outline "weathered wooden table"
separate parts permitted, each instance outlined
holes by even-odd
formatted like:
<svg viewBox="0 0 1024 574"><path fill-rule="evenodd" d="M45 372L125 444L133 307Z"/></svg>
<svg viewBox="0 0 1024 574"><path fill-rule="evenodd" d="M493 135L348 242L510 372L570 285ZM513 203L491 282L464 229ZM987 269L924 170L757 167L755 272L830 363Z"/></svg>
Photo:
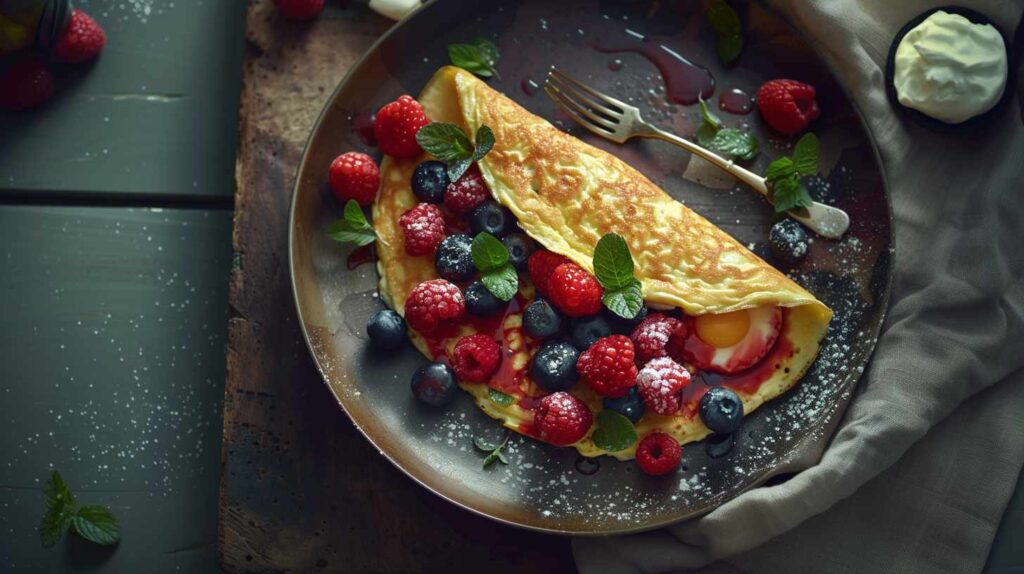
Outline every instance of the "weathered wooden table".
<svg viewBox="0 0 1024 574"><path fill-rule="evenodd" d="M78 0L108 31L108 49L92 69L65 79L60 95L46 110L0 119L0 407L0 571L216 572L221 561L227 571L433 571L468 565L491 571L571 571L567 541L505 528L455 508L422 489L383 460L353 428L317 376L297 330L286 268L286 216L294 169L306 135L327 96L360 53L391 24L362 7L330 2L321 19L304 25L279 20L266 0L245 4L240 0L161 3L150 0ZM41 548L36 529L44 507L39 487L51 468L59 469L84 502L110 505L121 521L124 542L114 550L98 552L71 539L50 550ZM1012 572L1024 567L1024 489L1018 489L993 548L989 571ZM233 201L243 31L247 29L237 198ZM226 388L224 351L226 322L229 326ZM235 205L234 254L231 249L231 205Z"/></svg>

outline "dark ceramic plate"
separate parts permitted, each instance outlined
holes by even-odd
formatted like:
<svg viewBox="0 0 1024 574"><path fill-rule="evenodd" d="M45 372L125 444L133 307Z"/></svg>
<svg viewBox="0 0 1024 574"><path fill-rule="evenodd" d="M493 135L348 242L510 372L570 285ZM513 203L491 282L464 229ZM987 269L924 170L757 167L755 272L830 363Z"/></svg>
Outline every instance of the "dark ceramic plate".
<svg viewBox="0 0 1024 574"><path fill-rule="evenodd" d="M760 4L735 3L746 27L746 49L734 67L725 69L717 61L714 35L694 3L573 1L467 2L434 2L400 24L375 45L335 91L311 135L297 179L291 215L291 271L298 310L308 345L327 384L352 420L382 454L426 488L463 507L509 524L556 533L597 534L630 532L657 527L706 512L750 488L813 464L844 408L872 350L886 306L893 250L889 201L878 157L859 115L829 71L795 31ZM709 458L704 442L686 446L678 474L660 478L645 477L632 462L578 460L573 448L555 448L514 434L507 451L512 464L481 468L483 454L473 449L473 437L498 438L503 429L476 408L464 392L448 409L436 410L419 404L409 391L409 375L425 361L411 346L384 356L370 352L364 330L365 320L379 307L375 266L358 264L359 255L325 237L324 230L341 212L326 186L328 166L335 155L352 149L376 153L359 135L369 113L402 93L417 94L436 68L447 62L446 45L481 37L493 39L501 50L500 78L490 84L556 125L625 159L676 197L764 256L771 209L755 192L732 186L720 190L695 183L715 174L678 149L659 142L637 141L621 147L598 139L569 122L537 88L551 64L642 108L645 116L683 135L693 135L700 119L697 106L670 103L660 71L639 52L603 53L594 48L595 40L657 53L662 45L710 69L718 84L710 101L717 107L720 95L737 89L751 95L763 81L784 76L815 84L823 113L813 127L823 143L822 171L826 176L807 182L817 199L844 208L853 219L849 235L841 241L814 240L805 263L785 271L833 308L836 315L816 365L793 390L747 417L732 453L722 458ZM756 133L764 150L752 168L761 172L771 158L789 150L792 142L768 133L757 116L719 112L728 126L746 125ZM627 34L627 29L650 38L645 46Z"/></svg>

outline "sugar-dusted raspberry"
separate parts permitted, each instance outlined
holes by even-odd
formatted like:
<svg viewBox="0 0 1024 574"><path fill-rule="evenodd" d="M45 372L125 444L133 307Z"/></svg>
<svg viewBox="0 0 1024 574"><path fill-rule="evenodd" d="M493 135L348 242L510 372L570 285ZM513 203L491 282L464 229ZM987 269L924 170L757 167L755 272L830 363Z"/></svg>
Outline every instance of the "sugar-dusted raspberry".
<svg viewBox="0 0 1024 574"><path fill-rule="evenodd" d="M457 286L443 279L436 279L423 282L413 289L405 303L405 319L410 327L421 332L429 332L435 330L440 324L457 320L463 315L465 308L463 295Z"/></svg>
<svg viewBox="0 0 1024 574"><path fill-rule="evenodd" d="M466 382L477 383L485 382L497 371L502 359L501 349L497 342L491 337L480 333L459 338L452 352L450 359L453 370L459 379Z"/></svg>
<svg viewBox="0 0 1024 574"><path fill-rule="evenodd" d="M666 346L672 333L676 331L682 323L678 320L660 313L651 313L632 331L631 338L635 347L637 360L640 364L645 364L652 359L666 356Z"/></svg>
<svg viewBox="0 0 1024 574"><path fill-rule="evenodd" d="M561 264L569 262L568 258L547 250L539 249L531 254L527 261L527 265L528 273L538 295L542 296L546 296L548 292L548 286L550 278L555 269Z"/></svg>
<svg viewBox="0 0 1024 574"><path fill-rule="evenodd" d="M672 415L679 411L682 406L682 391L691 383L691 377L688 370L668 357L654 359L647 363L639 372L637 376L637 386L647 409L661 415Z"/></svg>
<svg viewBox="0 0 1024 574"><path fill-rule="evenodd" d="M558 446L564 446L572 444L582 439L588 432L593 420L593 416L590 410L581 400L566 392L557 392L546 396L539 401L534 413L534 424L538 437L542 440Z"/></svg>
<svg viewBox="0 0 1024 574"><path fill-rule="evenodd" d="M408 95L402 95L396 100L382 107L375 116L374 133L380 150L384 153L400 159L412 158L422 153L422 149L416 140L416 136L419 130L430 123L426 116L422 107L415 99Z"/></svg>
<svg viewBox="0 0 1024 574"><path fill-rule="evenodd" d="M485 182L479 168L474 164L456 181L449 184L445 191L444 204L449 210L458 215L467 216L485 201L491 197L491 193Z"/></svg>
<svg viewBox="0 0 1024 574"><path fill-rule="evenodd" d="M405 249L408 254L414 256L432 254L445 236L445 222L443 213L437 206L427 203L420 203L403 214L398 220L403 233L405 242Z"/></svg>
<svg viewBox="0 0 1024 574"><path fill-rule="evenodd" d="M809 123L820 115L820 110L815 99L815 88L809 84L787 79L777 79L766 82L758 90L756 96L757 107L763 119L773 128L779 132L788 135L797 133L805 129Z"/></svg>
<svg viewBox="0 0 1024 574"><path fill-rule="evenodd" d="M636 448L636 464L648 475L658 476L671 473L679 466L682 450L680 444L671 436L662 432L652 432L644 437Z"/></svg>
<svg viewBox="0 0 1024 574"><path fill-rule="evenodd" d="M572 317L582 317L597 314L602 308L602 289L596 278L584 269L572 262L568 262L557 266L548 281L548 292L549 298L556 308L566 315Z"/></svg>
<svg viewBox="0 0 1024 574"><path fill-rule="evenodd" d="M624 396L635 384L638 372L635 364L633 343L625 335L611 335L597 340L592 346L580 355L576 367L581 377L601 396L615 398Z"/></svg>

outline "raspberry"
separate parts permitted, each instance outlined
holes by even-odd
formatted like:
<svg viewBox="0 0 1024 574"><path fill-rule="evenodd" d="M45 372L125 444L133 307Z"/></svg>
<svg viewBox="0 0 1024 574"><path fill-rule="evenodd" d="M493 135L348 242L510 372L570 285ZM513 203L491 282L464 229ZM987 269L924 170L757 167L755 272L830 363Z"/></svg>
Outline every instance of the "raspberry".
<svg viewBox="0 0 1024 574"><path fill-rule="evenodd" d="M671 436L662 432L652 432L644 437L636 448L636 463L647 475L658 476L668 474L675 470L680 464L682 449L679 443Z"/></svg>
<svg viewBox="0 0 1024 574"><path fill-rule="evenodd" d="M54 47L54 58L59 62L72 64L84 62L95 58L99 55L105 44L105 34L103 30L95 20L84 12L78 9L73 9L68 25Z"/></svg>
<svg viewBox="0 0 1024 574"><path fill-rule="evenodd" d="M772 128L786 135L792 135L805 129L810 122L819 116L820 110L815 99L815 88L809 84L787 79L777 79L766 82L758 90L756 96L757 107L762 117Z"/></svg>
<svg viewBox="0 0 1024 574"><path fill-rule="evenodd" d="M385 105L377 112L374 127L374 133L380 150L384 153L400 159L415 157L423 151L416 140L416 135L420 128L430 123L419 103L409 95L402 95L395 101Z"/></svg>
<svg viewBox="0 0 1024 574"><path fill-rule="evenodd" d="M405 303L405 319L409 326L421 332L430 332L437 328L441 323L456 320L463 315L465 307L464 298L458 287L451 283L442 279L435 279L426 281L418 285L410 294Z"/></svg>
<svg viewBox="0 0 1024 574"><path fill-rule="evenodd" d="M672 333L682 324L679 320L659 313L653 313L644 319L632 332L631 338L635 346L637 361L644 365L652 359L667 356L666 346Z"/></svg>
<svg viewBox="0 0 1024 574"><path fill-rule="evenodd" d="M0 103L0 108L15 111L23 111L38 107L50 99L54 93L55 81L54 76L45 66L41 59L34 57L28 57L17 62L0 74Z"/></svg>
<svg viewBox="0 0 1024 574"><path fill-rule="evenodd" d="M309 20L316 17L322 10L324 5L324 0L273 0L281 15L290 20L302 21Z"/></svg>
<svg viewBox="0 0 1024 574"><path fill-rule="evenodd" d="M451 358L451 365L457 377L461 380L474 383L484 382L497 371L502 359L500 346L494 339L486 335L478 333L461 338L454 347Z"/></svg>
<svg viewBox="0 0 1024 574"><path fill-rule="evenodd" d="M556 267L548 282L548 292L551 302L566 315L573 317L582 317L596 314L601 310L602 302L602 290L595 277L579 266L569 261Z"/></svg>
<svg viewBox="0 0 1024 574"><path fill-rule="evenodd" d="M625 335L611 335L598 340L588 349L580 355L576 365L577 370L586 382L599 394L606 397L616 398L624 396L636 383L637 371L635 364L633 343Z"/></svg>
<svg viewBox="0 0 1024 574"><path fill-rule="evenodd" d="M457 215L469 215L477 207L489 198L491 194L478 167L474 164L467 172L455 182L449 184L445 192L444 203L447 208Z"/></svg>
<svg viewBox="0 0 1024 574"><path fill-rule="evenodd" d="M586 435L590 428L593 418L591 411L581 400L566 392L556 392L542 398L537 405L534 415L534 422L537 435L540 439L558 446L567 446L579 441Z"/></svg>
<svg viewBox="0 0 1024 574"><path fill-rule="evenodd" d="M682 391L691 383L691 376L685 368L671 359L666 357L654 359L646 364L639 372L637 376L637 386L647 409L662 415L671 415L679 411L682 406Z"/></svg>
<svg viewBox="0 0 1024 574"><path fill-rule="evenodd" d="M343 203L351 199L363 206L367 206L372 203L377 193L380 183L380 173L378 167L371 157L363 153L355 152L347 152L334 159L329 167L329 178L330 186L336 197Z"/></svg>
<svg viewBox="0 0 1024 574"><path fill-rule="evenodd" d="M565 257L547 250L539 249L529 256L527 263L527 267L529 275L537 293L542 296L546 296L548 292L548 283L553 272L560 265L570 261Z"/></svg>
<svg viewBox="0 0 1024 574"><path fill-rule="evenodd" d="M406 253L415 256L431 254L445 237L445 226L444 215L438 207L432 204L420 203L403 214L398 220L404 236Z"/></svg>

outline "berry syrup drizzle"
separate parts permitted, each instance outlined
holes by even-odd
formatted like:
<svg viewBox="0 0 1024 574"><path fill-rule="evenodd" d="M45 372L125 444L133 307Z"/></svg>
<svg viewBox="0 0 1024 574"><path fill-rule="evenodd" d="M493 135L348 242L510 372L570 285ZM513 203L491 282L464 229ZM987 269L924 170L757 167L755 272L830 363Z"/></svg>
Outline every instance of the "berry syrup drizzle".
<svg viewBox="0 0 1024 574"><path fill-rule="evenodd" d="M708 99L713 95L715 88L715 80L707 69L691 61L658 39L650 38L627 28L624 33L615 33L600 39L594 45L595 50L605 53L619 53L628 52L641 54L657 66L666 83L666 95L670 101L684 105L691 105L697 103L699 98Z"/></svg>

